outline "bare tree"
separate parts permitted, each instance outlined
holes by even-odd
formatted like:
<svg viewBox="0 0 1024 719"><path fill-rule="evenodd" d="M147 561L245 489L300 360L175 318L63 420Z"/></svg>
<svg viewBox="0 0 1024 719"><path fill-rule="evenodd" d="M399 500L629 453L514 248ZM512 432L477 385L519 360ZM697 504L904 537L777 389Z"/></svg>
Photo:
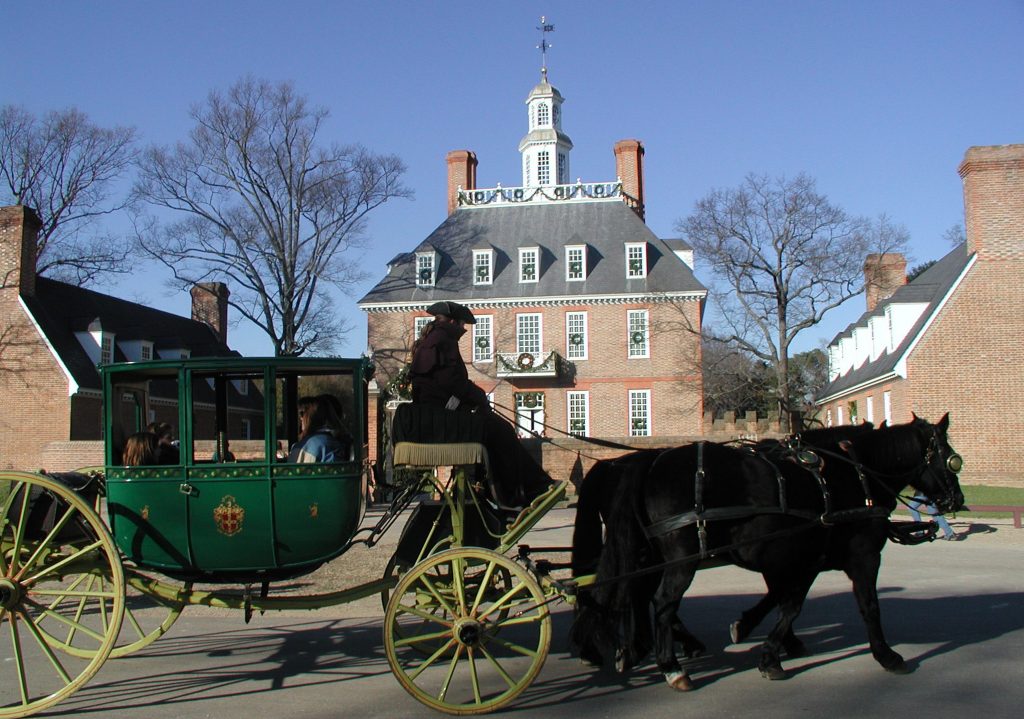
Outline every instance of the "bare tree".
<svg viewBox="0 0 1024 719"><path fill-rule="evenodd" d="M126 271L126 260L130 245L122 239L89 233L96 218L123 209L127 199L115 197L117 181L124 176L134 159L135 130L127 127L102 128L91 123L85 114L73 108L49 113L38 119L22 107L7 105L0 108L0 171L3 181L2 193L6 202L33 207L42 222L38 235L36 252L37 272L62 280L84 284L104 273Z"/></svg>
<svg viewBox="0 0 1024 719"><path fill-rule="evenodd" d="M136 193L151 204L186 215L184 220L161 225L151 222L137 232L142 249L165 264L182 287L205 281L225 281L231 289L230 305L270 336L277 356L328 351L345 330L332 311L324 291L326 284L346 290L364 277L350 250L363 246L365 215L389 199L411 195L401 182L405 167L397 156L372 154L360 146L319 146L317 140L329 112L309 105L290 83L277 84L245 78L223 93L214 91L190 112L195 124L187 141L170 148L151 147L142 155Z"/></svg>
<svg viewBox="0 0 1024 719"><path fill-rule="evenodd" d="M773 369L777 386L777 402L784 428L789 428L789 412L797 408L792 401L789 366L790 346L799 333L819 323L826 313L864 290L863 262L868 254L902 251L910 240L904 227L894 225L883 215L873 221L852 217L817 192L814 180L802 174L791 180L750 174L737 189L717 190L697 202L693 215L676 223L692 244L698 261L707 261L712 273L712 296L717 300L719 336L766 363Z"/></svg>

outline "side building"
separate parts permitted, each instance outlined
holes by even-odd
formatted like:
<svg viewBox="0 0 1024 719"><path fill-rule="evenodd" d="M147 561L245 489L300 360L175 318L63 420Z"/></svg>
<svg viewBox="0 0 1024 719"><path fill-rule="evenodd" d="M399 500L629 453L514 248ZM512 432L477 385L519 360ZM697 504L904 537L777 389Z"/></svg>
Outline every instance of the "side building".
<svg viewBox="0 0 1024 719"><path fill-rule="evenodd" d="M1024 434L1024 368L1017 357L1024 328L1024 230L1024 145L970 147L959 167L964 189L966 241L907 284L905 259L898 255L871 256L865 265L868 305L866 314L835 338L829 346L830 382L819 395L818 404L826 423L843 424L865 421L907 422L914 414L935 421L949 411L951 441L964 458L963 481L1024 487L1024 452L1018 439Z"/></svg>
<svg viewBox="0 0 1024 719"><path fill-rule="evenodd" d="M424 309L435 301L449 299L467 304L478 318L461 347L472 380L489 392L498 411L514 416L523 436L537 435L576 447L562 435L606 438L638 446L667 445L702 433L701 321L707 290L694 276L692 251L683 241L659 239L644 223L643 146L636 140L622 140L614 146L616 181L571 183L568 157L573 145L562 129L562 96L544 77L526 99L529 131L519 145L522 161L522 186L477 188L477 156L465 150L448 153L448 217L418 245L392 259L387 274L358 303L368 315L368 342L377 365L378 426L384 415L381 403L389 398L387 387L408 360L414 339L429 319ZM578 458L574 452L559 452L545 444L542 460L551 475L564 478Z"/></svg>
<svg viewBox="0 0 1024 719"><path fill-rule="evenodd" d="M0 469L61 471L103 463L101 428L102 398L98 365L114 362L233 355L227 344L227 287L221 283L200 284L192 288L192 319L36 275L35 250L39 220L32 209L21 206L0 207L0 394L5 398L5 409L0 418ZM177 396L173 392L165 397L153 397L143 409L142 423L172 419L177 422ZM243 397L235 404L247 405Z"/></svg>

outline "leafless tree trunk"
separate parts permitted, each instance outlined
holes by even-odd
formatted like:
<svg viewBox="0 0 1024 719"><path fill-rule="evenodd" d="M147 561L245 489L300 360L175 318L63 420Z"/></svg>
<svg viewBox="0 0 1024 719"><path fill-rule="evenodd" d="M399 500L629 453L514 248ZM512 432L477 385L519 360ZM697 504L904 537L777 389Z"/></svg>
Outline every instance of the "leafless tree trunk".
<svg viewBox="0 0 1024 719"><path fill-rule="evenodd" d="M399 157L372 154L360 146L319 146L317 140L328 112L311 106L291 85L244 79L224 93L214 92L191 112L195 125L186 141L171 148L152 147L143 153L136 190L139 198L185 216L181 221L140 226L137 233L143 250L165 264L182 287L205 281L226 281L231 291L230 305L270 336L277 355L298 355L308 351L327 352L344 330L326 300L323 284L331 284L345 290L364 277L356 259L348 252L364 245L363 224L368 212L390 199L411 194L400 182L405 169Z"/></svg>
<svg viewBox="0 0 1024 719"><path fill-rule="evenodd" d="M75 109L50 112L39 120L22 107L8 105L0 108L0 171L7 202L33 207L42 222L37 241L37 272L61 280L86 284L104 273L125 271L130 244L120 238L87 234L96 218L123 209L127 200L113 198L115 186L134 160L135 130L126 127L101 128L91 123L85 114Z"/></svg>
<svg viewBox="0 0 1024 719"><path fill-rule="evenodd" d="M864 290L863 262L868 254L902 251L910 240L904 227L894 225L883 215L874 221L850 216L817 192L814 180L804 175L788 180L749 175L738 188L714 191L698 202L692 215L676 224L693 246L698 263L706 263L713 275L712 296L717 306L717 335L766 363L774 370L777 386L777 401L784 428L788 430L789 412L795 409L792 399L789 367L790 347L799 333L819 323L825 314Z"/></svg>

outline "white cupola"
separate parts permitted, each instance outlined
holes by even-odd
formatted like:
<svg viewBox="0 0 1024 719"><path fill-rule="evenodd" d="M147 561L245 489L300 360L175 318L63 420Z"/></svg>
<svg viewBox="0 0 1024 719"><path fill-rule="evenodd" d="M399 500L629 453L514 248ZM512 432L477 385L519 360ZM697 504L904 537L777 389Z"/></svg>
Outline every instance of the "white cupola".
<svg viewBox="0 0 1024 719"><path fill-rule="evenodd" d="M558 90L547 81L547 68L543 68L541 82L535 86L526 99L529 131L520 142L519 147L522 158L523 187L532 187L570 183L569 154L573 146L568 136L562 132L561 106L564 100Z"/></svg>

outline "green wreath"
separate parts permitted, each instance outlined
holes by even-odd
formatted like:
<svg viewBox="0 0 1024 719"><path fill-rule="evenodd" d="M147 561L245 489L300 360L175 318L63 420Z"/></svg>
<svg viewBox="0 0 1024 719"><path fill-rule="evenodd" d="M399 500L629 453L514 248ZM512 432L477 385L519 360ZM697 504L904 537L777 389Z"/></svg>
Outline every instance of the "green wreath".
<svg viewBox="0 0 1024 719"><path fill-rule="evenodd" d="M527 352L522 352L517 359L517 366L523 371L532 369L535 363L535 357L531 354Z"/></svg>

